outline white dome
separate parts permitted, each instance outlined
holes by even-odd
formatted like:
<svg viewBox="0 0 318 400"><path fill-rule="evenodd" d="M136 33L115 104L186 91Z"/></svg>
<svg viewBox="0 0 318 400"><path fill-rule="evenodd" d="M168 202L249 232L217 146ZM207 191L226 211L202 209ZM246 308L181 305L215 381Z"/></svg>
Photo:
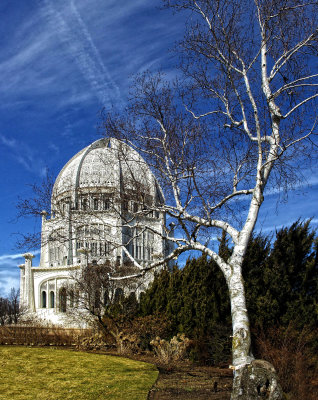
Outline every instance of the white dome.
<svg viewBox="0 0 318 400"><path fill-rule="evenodd" d="M70 198L75 205L78 193L89 193L98 190L104 192L120 193L121 191L130 192L138 191L149 195L153 198L163 198L159 193L154 176L144 160L136 151L126 144L114 138L97 140L79 152L63 167L57 178L53 188L52 201L52 205L57 202L66 198Z"/></svg>

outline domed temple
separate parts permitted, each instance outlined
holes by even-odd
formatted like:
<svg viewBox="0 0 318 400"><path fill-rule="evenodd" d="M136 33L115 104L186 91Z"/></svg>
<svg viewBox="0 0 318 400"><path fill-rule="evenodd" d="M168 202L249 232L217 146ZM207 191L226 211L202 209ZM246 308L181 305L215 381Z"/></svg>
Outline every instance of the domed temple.
<svg viewBox="0 0 318 400"><path fill-rule="evenodd" d="M133 148L114 138L98 140L75 155L63 168L56 179L52 192L50 216L46 211L42 211L41 253L39 266L32 266L32 253L24 254L26 264L20 265L20 302L28 313L53 324L67 324L67 311L73 307L73 300L66 297L65 288L74 279L74 275L84 267L109 264L116 268L117 273L129 263L137 262L139 266L146 266L157 257L163 257L169 250L169 242L162 239L166 231L164 213L157 210L164 200L161 189L146 162ZM135 280L129 291L133 290L137 297L145 290L153 278L153 271L148 271L142 279Z"/></svg>

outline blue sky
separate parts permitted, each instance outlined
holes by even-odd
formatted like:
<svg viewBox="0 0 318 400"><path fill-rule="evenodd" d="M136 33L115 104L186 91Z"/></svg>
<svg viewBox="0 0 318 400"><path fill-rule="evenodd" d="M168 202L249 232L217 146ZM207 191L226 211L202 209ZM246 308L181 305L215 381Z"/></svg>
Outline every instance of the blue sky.
<svg viewBox="0 0 318 400"><path fill-rule="evenodd" d="M19 285L19 270L17 265L23 262L20 251L15 248L16 232L28 232L38 228L35 221L15 221L17 197L27 197L31 190L27 185L41 180L47 168L56 174L73 155L100 136L98 131L99 113L102 107L124 107L127 98L131 76L146 69L155 70L161 68L169 74L174 75L174 61L169 51L176 40L181 39L184 26L181 16L174 16L170 11L159 11L160 0L106 0L1 0L0 5L0 90L1 96L0 119L0 150L1 154L0 173L0 296L8 293L11 287ZM317 226L318 220L317 208L318 176L317 169L305 173L310 186L306 183L290 194L288 203L277 203L277 194L268 195L260 215L258 228L268 233L278 227L292 223L298 218L314 218L313 225Z"/></svg>

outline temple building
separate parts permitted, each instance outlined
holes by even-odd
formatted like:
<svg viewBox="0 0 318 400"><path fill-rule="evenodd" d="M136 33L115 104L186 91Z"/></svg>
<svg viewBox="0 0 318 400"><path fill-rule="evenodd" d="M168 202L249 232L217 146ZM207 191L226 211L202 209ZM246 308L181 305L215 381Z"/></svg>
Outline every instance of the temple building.
<svg viewBox="0 0 318 400"><path fill-rule="evenodd" d="M157 258L162 258L169 250L169 241L164 240L162 236L167 236L164 213L159 210L164 201L162 191L149 167L137 151L117 139L112 138L98 140L80 151L66 164L57 177L52 192L50 212L42 211L41 252L39 266L32 266L33 254L25 253L25 264L20 265L20 304L26 309L27 313L49 323L67 325L67 311L73 307L73 300L66 295L65 287L74 279L74 275L85 266L102 265L106 263L115 267L118 273L128 263L133 264L135 260L139 266L146 266ZM146 289L153 278L153 271L149 271L142 279L135 282L132 289L137 297Z"/></svg>

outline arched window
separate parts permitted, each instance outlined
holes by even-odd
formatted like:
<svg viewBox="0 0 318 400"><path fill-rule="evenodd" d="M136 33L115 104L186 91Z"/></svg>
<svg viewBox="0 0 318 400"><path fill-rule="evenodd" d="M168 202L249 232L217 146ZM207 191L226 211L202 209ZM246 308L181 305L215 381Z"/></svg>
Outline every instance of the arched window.
<svg viewBox="0 0 318 400"><path fill-rule="evenodd" d="M115 292L114 301L116 303L120 302L123 298L124 294L124 292L122 288L116 288Z"/></svg>
<svg viewBox="0 0 318 400"><path fill-rule="evenodd" d="M109 303L109 292L107 288L106 288L104 293L104 297L103 301L104 299L104 303L103 305L104 307L108 305Z"/></svg>
<svg viewBox="0 0 318 400"><path fill-rule="evenodd" d="M96 198L94 198L94 210L98 210L99 206L99 200Z"/></svg>
<svg viewBox="0 0 318 400"><path fill-rule="evenodd" d="M130 292L128 297L129 299L129 301L134 302L136 302L137 301L136 294L135 292Z"/></svg>
<svg viewBox="0 0 318 400"><path fill-rule="evenodd" d="M87 210L88 208L88 199L84 197L82 199L82 210Z"/></svg>
<svg viewBox="0 0 318 400"><path fill-rule="evenodd" d="M46 291L42 291L41 304L42 302L42 308L46 308L47 304L46 297Z"/></svg>
<svg viewBox="0 0 318 400"><path fill-rule="evenodd" d="M73 308L74 306L74 292L72 291L69 293L70 297L70 307Z"/></svg>
<svg viewBox="0 0 318 400"><path fill-rule="evenodd" d="M109 210L110 208L110 206L111 202L110 197L104 197L103 202L103 209L105 210Z"/></svg>
<svg viewBox="0 0 318 400"><path fill-rule="evenodd" d="M59 308L60 312L66 312L67 306L67 298L66 289L64 288L62 288L59 293Z"/></svg>
<svg viewBox="0 0 318 400"><path fill-rule="evenodd" d="M50 308L54 308L55 304L55 295L54 291L51 291L50 294Z"/></svg>

